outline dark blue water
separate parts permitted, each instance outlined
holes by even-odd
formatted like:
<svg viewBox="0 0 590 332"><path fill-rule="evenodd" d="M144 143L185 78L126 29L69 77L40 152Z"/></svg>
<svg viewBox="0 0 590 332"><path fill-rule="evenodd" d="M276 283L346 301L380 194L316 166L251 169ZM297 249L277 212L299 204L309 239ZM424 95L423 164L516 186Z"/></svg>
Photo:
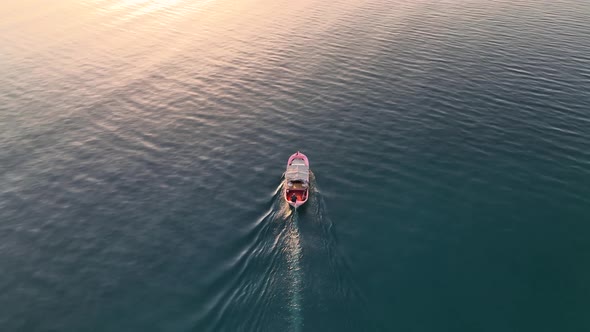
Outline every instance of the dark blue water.
<svg viewBox="0 0 590 332"><path fill-rule="evenodd" d="M31 0L0 3L0 331L529 331L590 331L590 285L590 3L584 0L536 1L431 0L295 1L246 0L174 1L109 0L45 2ZM279 196L286 159L298 149L308 155L313 173L311 201L296 211L290 210Z"/></svg>

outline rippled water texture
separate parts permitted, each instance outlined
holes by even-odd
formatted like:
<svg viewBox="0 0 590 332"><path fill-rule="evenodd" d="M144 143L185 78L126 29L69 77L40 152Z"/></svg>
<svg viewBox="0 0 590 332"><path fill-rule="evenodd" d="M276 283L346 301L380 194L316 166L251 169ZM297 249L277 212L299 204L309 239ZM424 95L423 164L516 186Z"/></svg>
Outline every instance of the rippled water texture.
<svg viewBox="0 0 590 332"><path fill-rule="evenodd" d="M74 1L4 0L0 5L0 331L144 331L590 331L590 224L590 2L583 0L462 0L336 0ZM314 175L311 201L294 213L284 204L279 195L286 159L298 149L308 155Z"/></svg>

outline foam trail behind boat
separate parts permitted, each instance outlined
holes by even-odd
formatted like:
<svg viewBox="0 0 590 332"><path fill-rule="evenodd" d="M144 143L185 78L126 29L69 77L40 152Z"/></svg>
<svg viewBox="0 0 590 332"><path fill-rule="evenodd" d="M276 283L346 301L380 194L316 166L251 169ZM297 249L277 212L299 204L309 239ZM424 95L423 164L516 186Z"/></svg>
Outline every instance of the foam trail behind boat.
<svg viewBox="0 0 590 332"><path fill-rule="evenodd" d="M289 307L291 316L290 319L292 331L301 331L303 326L302 305L302 295L303 291L302 286L303 279L301 263L302 253L298 220L298 212L296 208L292 213L287 224L286 245L285 249L287 264L289 275L290 287L289 291L290 295L290 300Z"/></svg>

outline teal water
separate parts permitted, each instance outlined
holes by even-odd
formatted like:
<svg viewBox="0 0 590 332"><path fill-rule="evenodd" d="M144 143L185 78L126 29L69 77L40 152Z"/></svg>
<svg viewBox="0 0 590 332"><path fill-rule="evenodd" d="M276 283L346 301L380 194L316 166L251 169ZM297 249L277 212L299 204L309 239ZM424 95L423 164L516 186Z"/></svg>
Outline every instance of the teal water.
<svg viewBox="0 0 590 332"><path fill-rule="evenodd" d="M506 331L590 331L590 66L590 5L587 1L379 0L294 1L274 0L145 1L139 0L52 1L2 1L0 11L0 331ZM286 158L298 149L309 156L313 175L310 202L293 212L279 198Z"/></svg>

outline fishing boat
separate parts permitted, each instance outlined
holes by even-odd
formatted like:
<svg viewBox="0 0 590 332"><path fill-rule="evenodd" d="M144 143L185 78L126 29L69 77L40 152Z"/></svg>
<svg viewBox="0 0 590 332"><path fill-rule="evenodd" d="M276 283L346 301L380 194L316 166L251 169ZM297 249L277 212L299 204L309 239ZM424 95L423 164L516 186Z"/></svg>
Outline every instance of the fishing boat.
<svg viewBox="0 0 590 332"><path fill-rule="evenodd" d="M307 157L299 151L289 157L285 174L285 180L286 184L284 188L284 198L290 205L296 208L307 202L309 191L309 162Z"/></svg>

